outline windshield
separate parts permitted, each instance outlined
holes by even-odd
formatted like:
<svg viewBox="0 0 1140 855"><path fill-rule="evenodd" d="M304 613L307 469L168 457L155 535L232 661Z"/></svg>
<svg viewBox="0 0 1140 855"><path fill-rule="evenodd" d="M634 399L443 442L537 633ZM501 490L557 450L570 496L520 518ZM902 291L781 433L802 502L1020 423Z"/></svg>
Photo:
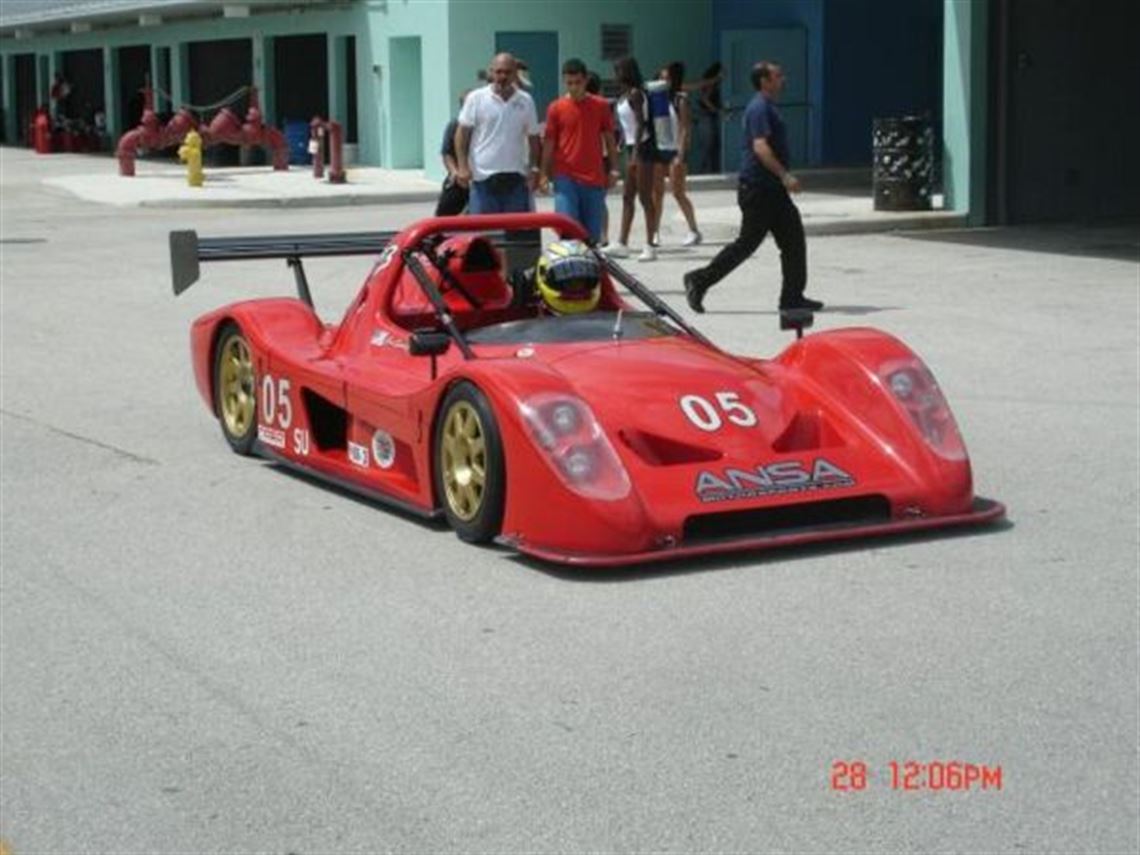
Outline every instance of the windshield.
<svg viewBox="0 0 1140 855"><path fill-rule="evenodd" d="M504 322L471 330L465 333L466 340L473 344L503 344L596 341L611 339L644 339L677 336L682 333L666 320L648 312L594 312L577 315L551 316ZM620 313L620 327L615 334Z"/></svg>

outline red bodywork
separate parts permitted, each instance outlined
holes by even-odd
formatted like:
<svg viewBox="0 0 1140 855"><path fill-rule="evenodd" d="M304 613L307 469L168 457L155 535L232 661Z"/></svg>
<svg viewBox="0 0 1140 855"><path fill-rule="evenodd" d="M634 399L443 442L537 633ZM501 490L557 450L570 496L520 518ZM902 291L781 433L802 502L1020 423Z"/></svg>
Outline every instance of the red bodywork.
<svg viewBox="0 0 1140 855"><path fill-rule="evenodd" d="M220 323L237 322L251 343L257 375L259 451L425 516L440 512L433 486L433 435L439 402L452 384L465 379L482 391L493 407L505 452L506 497L500 542L543 560L583 565L610 565L987 521L1003 516L1002 505L974 497L969 460L942 394L922 362L899 340L870 328L845 329L808 335L769 361L730 355L661 321L644 320L661 335L472 343L470 360L454 346L436 360L408 352L410 332L432 321L432 313L401 255L434 233L548 228L568 238L586 238L579 225L554 213L425 219L399 234L381 255L339 325L327 325L300 299L254 300L233 304L198 319L192 329L193 363L201 395L213 410L212 357ZM476 312L452 290L445 295L460 327L470 332L536 313L509 307L510 289L500 276L476 283L484 305ZM562 402L586 422L566 442L546 451L534 418ZM596 481L575 481L562 466L571 444L589 445L597 466ZM598 323L622 323L617 310L633 312L605 276Z"/></svg>

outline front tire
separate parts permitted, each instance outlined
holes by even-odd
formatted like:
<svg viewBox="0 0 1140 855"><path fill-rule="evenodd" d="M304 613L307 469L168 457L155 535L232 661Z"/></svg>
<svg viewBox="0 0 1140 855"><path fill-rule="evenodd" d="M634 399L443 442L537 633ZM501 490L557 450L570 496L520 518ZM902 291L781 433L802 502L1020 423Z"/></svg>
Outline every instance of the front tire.
<svg viewBox="0 0 1140 855"><path fill-rule="evenodd" d="M213 359L214 395L215 410L225 438L232 450L241 455L251 455L256 435L256 379L251 348L240 327L231 322L224 325L218 335Z"/></svg>
<svg viewBox="0 0 1140 855"><path fill-rule="evenodd" d="M500 533L505 501L505 470L500 432L492 408L484 395L470 382L461 382L450 389L440 406L434 444L434 477L437 496L442 505L449 523L462 540L473 543L487 543Z"/></svg>

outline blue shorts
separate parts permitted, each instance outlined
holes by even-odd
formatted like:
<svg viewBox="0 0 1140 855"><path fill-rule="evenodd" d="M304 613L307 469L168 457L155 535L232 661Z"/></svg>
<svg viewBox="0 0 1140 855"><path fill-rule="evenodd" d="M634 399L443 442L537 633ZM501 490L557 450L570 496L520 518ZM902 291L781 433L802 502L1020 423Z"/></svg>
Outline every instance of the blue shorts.
<svg viewBox="0 0 1140 855"><path fill-rule="evenodd" d="M472 182L468 210L472 214L511 213L533 211L533 204L525 176L517 173L498 173L485 180Z"/></svg>
<svg viewBox="0 0 1140 855"><path fill-rule="evenodd" d="M593 242L598 243L601 237L606 191L605 187L585 184L566 177L556 176L554 180L554 199L555 211L575 219L585 228Z"/></svg>

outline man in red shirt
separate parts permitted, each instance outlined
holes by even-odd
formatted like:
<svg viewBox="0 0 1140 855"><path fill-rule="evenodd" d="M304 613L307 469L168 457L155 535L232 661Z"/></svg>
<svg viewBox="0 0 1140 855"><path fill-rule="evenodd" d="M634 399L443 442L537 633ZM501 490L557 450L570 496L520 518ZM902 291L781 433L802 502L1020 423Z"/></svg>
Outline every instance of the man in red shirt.
<svg viewBox="0 0 1140 855"><path fill-rule="evenodd" d="M567 94L550 103L547 111L542 157L542 179L544 185L553 180L556 212L568 215L582 224L596 244L601 237L606 190L614 184L619 174L612 114L608 103L604 98L586 93L587 69L580 59L569 59L563 65L562 72Z"/></svg>

